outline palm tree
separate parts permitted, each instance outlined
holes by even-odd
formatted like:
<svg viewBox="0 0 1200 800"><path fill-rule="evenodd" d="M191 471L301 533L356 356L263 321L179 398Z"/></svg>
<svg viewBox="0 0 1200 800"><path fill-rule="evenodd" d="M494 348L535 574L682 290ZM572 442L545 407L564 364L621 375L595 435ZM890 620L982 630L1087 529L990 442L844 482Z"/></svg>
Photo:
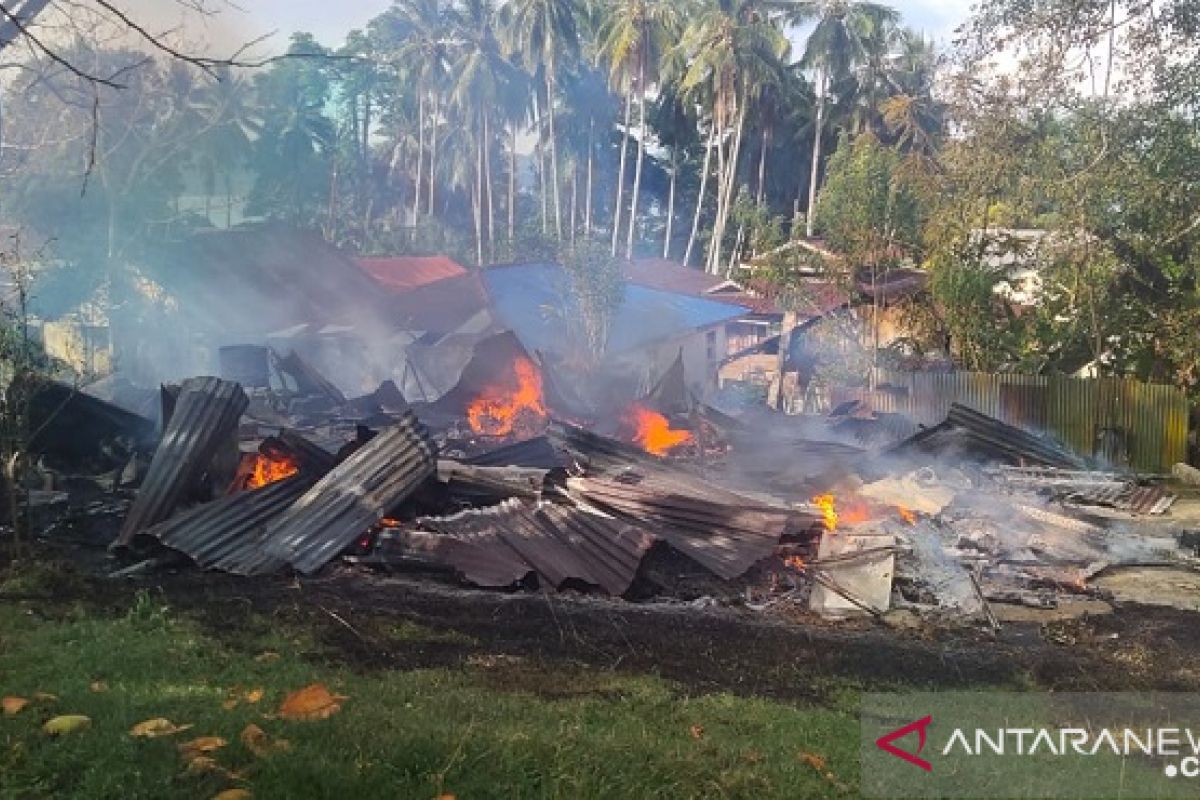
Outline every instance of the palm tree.
<svg viewBox="0 0 1200 800"><path fill-rule="evenodd" d="M495 109L506 85L514 83L516 70L503 54L495 34L495 6L493 0L460 0L460 4L454 9L453 20L456 42L453 62L450 71L453 77L450 98L450 107L456 111L462 129L471 133L475 141L474 152L472 203L475 224L477 262L482 266L485 225L488 238L494 252L494 212L491 161L495 128Z"/></svg>
<svg viewBox="0 0 1200 800"><path fill-rule="evenodd" d="M695 107L685 102L678 92L678 87L671 82L664 81L660 85L652 119L657 138L670 152L669 188L663 246L663 259L669 259L673 240L674 223L677 201L677 188L681 157L688 148L697 145L699 123Z"/></svg>
<svg viewBox="0 0 1200 800"><path fill-rule="evenodd" d="M933 45L920 34L906 29L900 39L898 50L891 57L889 77L893 94L880 104L880 113L884 124L890 133L896 137L898 146L909 152L927 156L931 154L942 130L944 109L933 96L936 56Z"/></svg>
<svg viewBox="0 0 1200 800"><path fill-rule="evenodd" d="M712 103L713 136L717 155L717 211L707 261L707 270L715 274L721 270L724 234L734 199L743 134L749 108L765 86L780 83L789 47L787 39L755 0L715 0L683 35L680 46L686 54L688 65L679 86L686 93L703 86Z"/></svg>
<svg viewBox="0 0 1200 800"><path fill-rule="evenodd" d="M420 212L426 145L426 128L429 127L428 148L429 152L428 213L434 212L436 177L440 94L446 82L448 65L450 57L448 31L450 21L448 12L439 0L399 0L394 8L400 25L404 30L402 42L396 53L397 62L415 85L418 96L418 139L413 218L414 225Z"/></svg>
<svg viewBox="0 0 1200 800"><path fill-rule="evenodd" d="M215 176L220 171L224 183L226 206L226 227L231 227L233 198L232 183L233 177L245 164L252 154L254 144L263 132L264 112L257 103L250 82L224 69L216 79L189 97L190 111L195 114L202 131L200 135L200 157L206 173L206 194L211 194L215 187ZM206 216L208 202L206 196Z"/></svg>
<svg viewBox="0 0 1200 800"><path fill-rule="evenodd" d="M626 258L632 257L647 132L646 100L649 89L658 79L658 67L671 43L677 39L679 31L679 18L675 4L668 0L622 0L611 8L601 32L601 57L610 65L610 84L626 95L625 123L623 133L621 166L617 178L617 195L613 224L612 255L616 255L621 223L626 150L628 145L632 98L638 95L639 119L638 149L626 247Z"/></svg>
<svg viewBox="0 0 1200 800"><path fill-rule="evenodd" d="M615 117L614 98L608 89L605 74L582 60L562 81L564 95L572 100L565 107L559 121L561 143L570 150L570 159L575 169L582 174L582 186L572 188L583 196L576 198L576 205L582 206L576 219L586 238L591 236L594 205L596 161L599 137L612 129Z"/></svg>
<svg viewBox="0 0 1200 800"><path fill-rule="evenodd" d="M810 239L814 233L815 211L828 95L833 84L847 76L855 65L862 62L867 40L898 22L899 14L890 7L866 0L785 0L783 17L792 25L817 24L807 40L801 64L815 72L815 86L817 107L810 177L806 233Z"/></svg>
<svg viewBox="0 0 1200 800"><path fill-rule="evenodd" d="M544 78L548 119L547 136L549 144L554 203L554 214L557 238L562 241L562 216L559 173L555 126L556 84L559 68L564 60L574 59L579 47L576 0L512 0L504 8L506 38L510 51L519 54L526 65L541 71Z"/></svg>

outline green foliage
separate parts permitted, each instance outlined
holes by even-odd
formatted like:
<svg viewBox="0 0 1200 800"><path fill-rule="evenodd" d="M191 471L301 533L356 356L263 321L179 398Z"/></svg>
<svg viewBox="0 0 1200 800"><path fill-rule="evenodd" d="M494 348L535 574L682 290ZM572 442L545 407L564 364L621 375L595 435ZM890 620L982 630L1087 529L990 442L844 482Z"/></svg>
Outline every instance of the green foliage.
<svg viewBox="0 0 1200 800"><path fill-rule="evenodd" d="M909 253L916 247L920 234L921 218L916 196L901 169L901 158L893 149L885 146L871 134L865 134L852 141L844 140L830 160L825 185L821 191L817 216L818 226L835 250L849 255L853 259L874 263L895 258L894 252Z"/></svg>
<svg viewBox="0 0 1200 800"><path fill-rule="evenodd" d="M586 239L564 249L560 254L560 261L569 275L575 308L589 355L596 361L601 359L606 349L613 316L623 301L625 284L619 260L612 256L608 248L596 241Z"/></svg>

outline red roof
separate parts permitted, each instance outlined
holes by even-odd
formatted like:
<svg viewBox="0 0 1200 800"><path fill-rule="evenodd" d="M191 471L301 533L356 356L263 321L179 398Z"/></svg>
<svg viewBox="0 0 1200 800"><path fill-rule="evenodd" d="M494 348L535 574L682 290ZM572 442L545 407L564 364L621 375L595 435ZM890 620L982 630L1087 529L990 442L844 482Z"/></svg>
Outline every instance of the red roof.
<svg viewBox="0 0 1200 800"><path fill-rule="evenodd" d="M357 259L358 265L381 284L387 288L399 291L408 291L446 279L461 276L468 272L465 268L446 256L419 257L415 256L401 256L399 257L369 257Z"/></svg>
<svg viewBox="0 0 1200 800"><path fill-rule="evenodd" d="M431 283L394 296L387 304L395 320L407 329L432 331L441 334L452 332L479 313L489 309L488 297L477 272L464 272L464 274Z"/></svg>

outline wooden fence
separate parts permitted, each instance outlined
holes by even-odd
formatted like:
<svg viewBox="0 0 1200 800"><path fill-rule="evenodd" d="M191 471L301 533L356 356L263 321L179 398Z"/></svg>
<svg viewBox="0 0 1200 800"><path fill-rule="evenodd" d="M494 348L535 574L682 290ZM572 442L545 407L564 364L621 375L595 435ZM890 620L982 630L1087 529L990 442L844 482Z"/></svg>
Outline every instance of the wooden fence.
<svg viewBox="0 0 1200 800"><path fill-rule="evenodd" d="M1084 379L1052 375L1047 376L966 372L928 372L910 373L881 370L876 373L877 390L871 397L876 410L903 413L924 426L943 421L951 404L957 402L1014 425L1037 432L1045 433L1078 453L1141 472L1169 472L1173 464L1187 459L1189 410L1185 394L1173 387L1117 378Z"/></svg>

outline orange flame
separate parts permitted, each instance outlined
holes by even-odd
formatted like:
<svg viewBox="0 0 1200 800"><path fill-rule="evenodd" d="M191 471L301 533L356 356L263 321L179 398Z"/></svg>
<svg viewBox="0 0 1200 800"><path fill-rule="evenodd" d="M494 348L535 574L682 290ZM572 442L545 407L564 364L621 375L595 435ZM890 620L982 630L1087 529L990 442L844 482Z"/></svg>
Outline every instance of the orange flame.
<svg viewBox="0 0 1200 800"><path fill-rule="evenodd" d="M635 403L629 409L626 415L626 421L634 430L634 441L649 453L659 456L665 456L672 450L691 441L694 437L690 431L671 429L669 421L664 415Z"/></svg>
<svg viewBox="0 0 1200 800"><path fill-rule="evenodd" d="M468 423L475 434L493 436L509 436L520 425L525 424L531 417L539 423L549 415L544 404L542 378L533 362L521 356L512 365L516 387L496 385L485 388L482 394L470 403L467 410Z"/></svg>
<svg viewBox="0 0 1200 800"><path fill-rule="evenodd" d="M917 525L917 516L912 510L902 505L897 506L897 511L900 517L909 525Z"/></svg>
<svg viewBox="0 0 1200 800"><path fill-rule="evenodd" d="M290 459L284 458L273 458L257 452L254 456L253 468L247 475L244 486L248 489L259 488L285 479L299 472L299 465Z"/></svg>
<svg viewBox="0 0 1200 800"><path fill-rule="evenodd" d="M839 523L839 516L836 508L834 495L830 494L822 494L812 498L811 502L818 507L822 514L825 527L827 531L832 532L836 531Z"/></svg>
<svg viewBox="0 0 1200 800"><path fill-rule="evenodd" d="M783 563L787 566L798 571L803 571L806 569L806 565L803 559L799 556L794 555L785 558Z"/></svg>

